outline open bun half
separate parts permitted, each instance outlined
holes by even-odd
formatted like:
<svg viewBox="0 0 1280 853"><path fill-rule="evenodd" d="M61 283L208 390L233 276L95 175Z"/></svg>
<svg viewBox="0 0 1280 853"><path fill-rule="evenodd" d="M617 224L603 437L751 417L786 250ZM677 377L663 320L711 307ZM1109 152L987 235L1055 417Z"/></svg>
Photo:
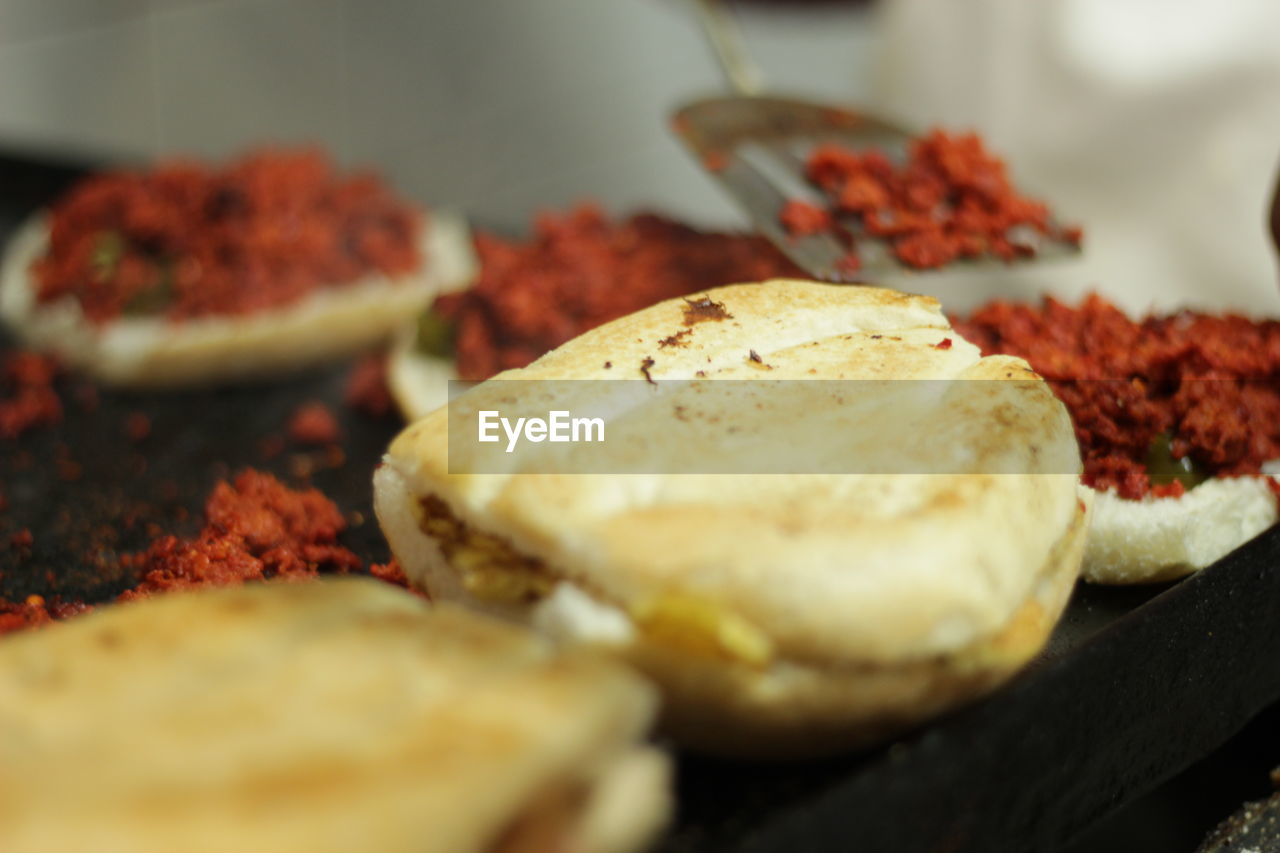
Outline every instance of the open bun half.
<svg viewBox="0 0 1280 853"><path fill-rule="evenodd" d="M1211 478L1177 497L1125 500L1108 491L1096 494L1082 572L1084 579L1094 583L1122 585L1169 581L1207 567L1275 524L1278 519L1276 497L1265 479L1255 477Z"/></svg>
<svg viewBox="0 0 1280 853"><path fill-rule="evenodd" d="M419 273L394 279L375 274L355 283L318 290L296 304L242 316L196 318L173 324L162 317L123 316L99 325L87 321L73 297L39 305L30 266L47 247L47 224L43 216L33 217L15 233L0 264L0 317L26 346L54 353L67 363L113 385L159 387L267 378L341 357L387 339L426 305L440 287L468 280L474 273L475 261L465 220L447 213L433 212L426 220L422 234L424 265Z"/></svg>

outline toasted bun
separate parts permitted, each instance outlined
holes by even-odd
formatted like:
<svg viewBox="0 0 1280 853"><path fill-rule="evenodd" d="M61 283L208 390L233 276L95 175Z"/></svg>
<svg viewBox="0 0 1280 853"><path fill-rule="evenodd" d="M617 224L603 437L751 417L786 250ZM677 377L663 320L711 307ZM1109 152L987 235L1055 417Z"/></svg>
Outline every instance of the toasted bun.
<svg viewBox="0 0 1280 853"><path fill-rule="evenodd" d="M319 290L298 304L242 316L200 318L179 323L148 317L122 317L101 325L87 322L73 298L46 305L37 304L30 267L47 247L47 225L42 216L32 219L16 232L0 265L0 316L26 346L55 353L66 362L110 383L129 386L176 386L217 381L265 378L337 358L384 340L425 306L443 284L470 279L475 263L465 222L447 214L433 213L423 231L424 268L420 273L394 280L378 275L347 286Z"/></svg>
<svg viewBox="0 0 1280 853"><path fill-rule="evenodd" d="M871 745L902 732L949 709L985 695L1038 654L1065 607L1077 577L1087 529L1086 512L1083 506L1039 573L1032 594L1001 630L940 658L925 658L885 665L821 666L783 663L763 670L743 665L709 665L706 660L673 653L671 649L654 643L637 643L627 648L627 656L669 693L662 723L677 739L716 753L768 757L794 757ZM733 719L734 725L725 726L726 715Z"/></svg>
<svg viewBox="0 0 1280 853"><path fill-rule="evenodd" d="M985 357L953 333L934 300L879 289L777 281L721 288L708 293L732 318L682 327L685 300L668 301L593 330L501 380L639 378L646 358L657 404L627 413L619 454L651 454L653 473L575 477L522 471L468 474L465 457L447 453L448 411L439 409L405 430L393 444L375 480L375 506L391 546L413 581L436 595L532 622L540 604L486 601L451 560L417 504L425 495L440 499L462 529L498 540L599 604L601 619L623 623L608 642L659 680L672 704L669 717L700 745L767 753L848 744L947 707L1007 677L1046 637L1078 567L1082 506L1077 496L1078 452L1066 410L1019 358ZM778 430L774 444L824 444L834 460L890 453L899 436L946 474L684 474L711 453L734 454L733 441L693 450L678 440L647 441L672 434L670 399L663 399L663 379L756 377L764 365L770 379L985 379L960 407L945 393L917 420L890 407L870 419L838 421L858 406L830 398L796 410L794 421L734 422L746 432ZM651 634L628 622L653 620L702 621L691 632L741 638L750 661L691 653L678 642L655 654ZM1019 652L996 661L977 678L969 660L1003 636L1033 601L1043 614L1017 643ZM683 346L660 349L656 342L688 327ZM1001 395L1017 386L1017 406L1004 407ZM484 400L489 382L462 398Z"/></svg>
<svg viewBox="0 0 1280 853"><path fill-rule="evenodd" d="M1264 478L1211 478L1177 498L1148 498L1138 501L1122 499L1109 491L1096 495L1084 561L1083 578L1099 584L1135 584L1172 580L1210 565L1273 525L1278 519L1276 497Z"/></svg>
<svg viewBox="0 0 1280 853"><path fill-rule="evenodd" d="M577 790L581 804L561 814L557 838L573 840L563 850L631 851L649 839L666 814L665 765L660 757L634 745L655 707L649 688L609 662L579 654L558 654L529 633L446 606L436 607L377 581L350 579L329 582L261 585L171 596L116 607L0 642L0 713L7 723L0 739L0 809L6 851L121 850L158 853L244 850L319 851L475 851L488 850L523 821L537 820L537 805L550 789ZM628 797L634 809L618 809L619 797Z"/></svg>
<svg viewBox="0 0 1280 853"><path fill-rule="evenodd" d="M1086 504L1080 504L1069 528L1060 538L1036 578L1032 593L1000 630L942 656L880 664L873 662L828 665L785 661L764 668L730 660L695 656L637 635L620 610L601 606L571 584L562 583L549 601L527 612L504 612L509 618L529 622L562 641L612 650L654 679L664 689L663 729L682 743L712 753L763 758L794 758L871 745L987 693L1038 654L1065 607L1077 577L1087 529ZM423 536L409 505L415 499L393 468L383 467L376 476L380 520L396 554L406 564L420 567L420 585L480 609L493 609L487 602L471 600L432 541Z"/></svg>

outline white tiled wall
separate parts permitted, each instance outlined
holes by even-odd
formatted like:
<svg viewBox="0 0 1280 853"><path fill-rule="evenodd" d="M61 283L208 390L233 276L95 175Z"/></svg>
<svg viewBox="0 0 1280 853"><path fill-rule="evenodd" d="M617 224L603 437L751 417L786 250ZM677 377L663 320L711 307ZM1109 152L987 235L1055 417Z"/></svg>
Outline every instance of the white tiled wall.
<svg viewBox="0 0 1280 853"><path fill-rule="evenodd" d="M153 53L156 71L158 134L154 142L159 152L176 150L216 156L255 141L323 141L342 156L343 63L342 0L232 0L170 8L153 16Z"/></svg>
<svg viewBox="0 0 1280 853"><path fill-rule="evenodd" d="M150 7L149 0L3 0L0 4L0 44L9 44L90 31L110 25L134 20L145 15Z"/></svg>
<svg viewBox="0 0 1280 853"><path fill-rule="evenodd" d="M103 25L48 34L38 28L35 12L19 17L13 30L43 33L25 38L10 38L10 29L0 41L0 133L3 139L34 148L47 145L79 151L98 151L117 156L152 151L157 129L154 70L149 23L145 14L124 15ZM0 27L7 23L0 14Z"/></svg>
<svg viewBox="0 0 1280 853"><path fill-rule="evenodd" d="M619 210L648 204L703 221L734 221L736 215L670 136L664 116L684 98L721 89L722 80L683 0L0 0L0 145L131 158L186 152L221 157L263 140L320 142L347 162L373 164L422 201L461 207L492 226L519 227L534 210L591 196ZM866 96L872 41L868 16L854 4L743 11L750 50L777 88L848 100Z"/></svg>

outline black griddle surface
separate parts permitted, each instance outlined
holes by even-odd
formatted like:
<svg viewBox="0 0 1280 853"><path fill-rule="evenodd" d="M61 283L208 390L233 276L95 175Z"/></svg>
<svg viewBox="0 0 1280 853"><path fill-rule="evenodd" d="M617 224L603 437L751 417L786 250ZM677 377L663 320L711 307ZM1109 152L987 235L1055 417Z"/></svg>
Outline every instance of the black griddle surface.
<svg viewBox="0 0 1280 853"><path fill-rule="evenodd" d="M1211 752L1280 695L1280 530L1273 529L1211 568L1172 586L1119 589L1080 587L1045 653L1025 673L991 697L882 749L830 760L767 764L731 762L684 754L677 756L678 817L659 849L671 853L718 850L771 851L1053 851L1086 826ZM115 555L142 549L154 538L147 521L179 536L196 531L204 501L214 483L247 466L270 471L292 485L314 484L356 521L342 540L368 562L388 559L370 504L370 474L399 424L350 411L340 400L349 363L266 384L186 392L144 393L99 390L96 411L84 411L76 398L81 379L63 381L64 423L33 431L0 450L0 486L11 505L0 517L0 593L12 600L31 593L105 601L134 581L116 566ZM22 156L0 156L0 237L80 174L75 167L48 166ZM342 423L345 464L325 468L323 453L292 447L268 458L262 440L284 436L287 417L303 401L326 401ZM137 411L151 418L151 435L137 443L128 438L125 423ZM10 534L26 526L35 536L29 554L6 547ZM310 479L297 477L302 453L316 469ZM77 465L79 477L64 478Z"/></svg>

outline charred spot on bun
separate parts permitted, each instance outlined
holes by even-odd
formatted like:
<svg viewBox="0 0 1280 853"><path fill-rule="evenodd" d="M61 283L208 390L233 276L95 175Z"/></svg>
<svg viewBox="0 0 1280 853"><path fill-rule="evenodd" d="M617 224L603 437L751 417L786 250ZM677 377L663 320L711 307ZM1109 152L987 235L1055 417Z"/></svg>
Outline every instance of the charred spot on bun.
<svg viewBox="0 0 1280 853"><path fill-rule="evenodd" d="M588 332L523 368L502 373L411 425L393 442L375 477L375 506L383 531L412 584L432 595L536 627L569 643L601 647L639 667L663 689L665 725L684 744L722 753L785 757L870 744L983 694L1011 676L1042 647L1077 578L1088 512L1078 486L1080 458L1066 409L1021 359L983 356L954 332L934 300L881 289L774 280L712 289L691 298L720 306L732 319L685 326L686 298L671 299ZM619 375L606 365L639 365L647 358L649 380L625 370L643 400L611 424L610 454L651 463L648 470L575 476L514 461L504 470L483 470L448 448L450 407L481 404L515 380L552 380L541 388L569 390ZM735 379L789 382L818 396L779 419L764 397L734 410L740 418L701 446L668 439L721 416L707 407ZM804 447L833 462L831 472L707 473L758 436L769 446ZM871 465L907 451L934 466L927 474ZM858 397L861 380L888 381L884 398ZM657 348L654 342L689 327L680 347Z"/></svg>

